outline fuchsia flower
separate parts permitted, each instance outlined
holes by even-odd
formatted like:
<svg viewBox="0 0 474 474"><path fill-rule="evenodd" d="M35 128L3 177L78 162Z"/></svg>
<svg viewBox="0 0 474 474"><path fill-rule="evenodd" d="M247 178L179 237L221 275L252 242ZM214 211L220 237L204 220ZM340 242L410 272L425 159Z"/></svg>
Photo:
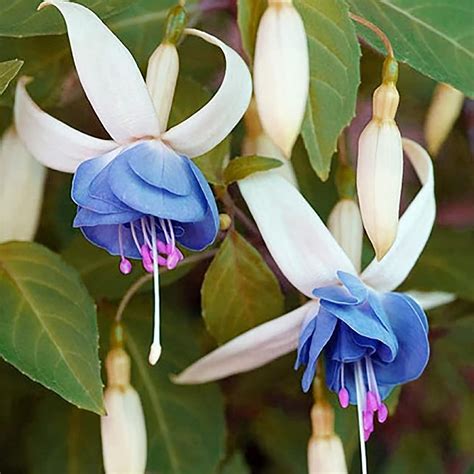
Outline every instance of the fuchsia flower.
<svg viewBox="0 0 474 474"><path fill-rule="evenodd" d="M274 260L291 283L312 300L293 311L242 334L191 365L175 378L175 382L183 384L202 383L254 369L298 348L297 366L306 365L302 380L303 389L307 391L312 384L319 355L325 353L326 377L329 388L337 393L343 408L353 403L358 406L361 439L367 440L374 428L374 415L383 423L389 414L383 401L395 386L419 377L427 364L429 353L427 319L421 307L410 295L393 292L405 279L425 246L434 222L435 206L433 171L430 158L424 149L413 141L404 140L403 146L422 184L421 189L401 218L397 238L388 253L378 262L375 258L359 275L351 260L297 189L277 174L270 172L252 176L240 182L240 189Z"/></svg>

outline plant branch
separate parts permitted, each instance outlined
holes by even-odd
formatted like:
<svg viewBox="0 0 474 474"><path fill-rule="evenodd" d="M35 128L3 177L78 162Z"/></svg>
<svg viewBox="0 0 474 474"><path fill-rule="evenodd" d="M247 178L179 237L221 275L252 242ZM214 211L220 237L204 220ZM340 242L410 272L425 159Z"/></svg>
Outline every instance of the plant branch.
<svg viewBox="0 0 474 474"><path fill-rule="evenodd" d="M362 25L368 28L376 34L380 39L383 43L386 49L388 56L394 58L394 52L391 43L388 38L386 34L378 27L374 24L368 20L353 13L349 13L350 18Z"/></svg>

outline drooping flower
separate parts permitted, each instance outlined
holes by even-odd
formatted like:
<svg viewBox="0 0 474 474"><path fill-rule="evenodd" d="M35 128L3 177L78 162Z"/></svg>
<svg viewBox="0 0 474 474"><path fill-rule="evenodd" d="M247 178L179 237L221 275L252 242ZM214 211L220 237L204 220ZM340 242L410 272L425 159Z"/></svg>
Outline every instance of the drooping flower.
<svg viewBox="0 0 474 474"><path fill-rule="evenodd" d="M376 253L376 257L379 261L389 250L394 242L397 234L403 171L403 155L401 135L395 121L395 117L399 102L399 96L396 86L398 67L394 58L390 56L385 60L383 72L383 82L375 91L373 97L373 117L361 134L359 140L357 166L357 190L364 227Z"/></svg>
<svg viewBox="0 0 474 474"><path fill-rule="evenodd" d="M104 401L107 414L101 417L101 432L104 469L107 474L127 473L138 474L145 472L147 457L147 440L144 413L139 395L130 383L130 369L131 363L130 358L122 347L116 347L111 349L106 358L107 384L104 393Z"/></svg>
<svg viewBox="0 0 474 474"><path fill-rule="evenodd" d="M347 469L343 446L341 440L334 430L334 411L327 401L317 399L311 410L311 416L312 434L308 444L308 474L347 474Z"/></svg>
<svg viewBox="0 0 474 474"><path fill-rule="evenodd" d="M270 0L269 5L262 17L257 32L254 65L254 78L255 94L259 115L265 132L280 149L287 158L291 156L291 151L299 133L304 116L308 94L309 82L309 56L306 35L302 19L290 0Z"/></svg>
<svg viewBox="0 0 474 474"><path fill-rule="evenodd" d="M429 352L426 317L420 305L409 296L394 291L405 279L425 246L433 225L435 214L433 171L430 158L422 147L409 140L404 140L404 148L423 186L401 218L397 239L390 250L381 261L374 259L359 275L351 261L308 203L294 187L278 175L265 173L246 178L239 183L242 194L275 261L289 281L311 300L293 311L244 333L193 364L176 377L175 382L185 384L202 383L253 369L298 348L297 366L306 365L302 380L303 390L308 390L315 374L317 360L324 350L325 356L328 387L339 395L341 405L357 404L359 410L361 439L367 438L373 428L374 412L382 422L388 415L383 401L394 386L418 378L427 363Z"/></svg>
<svg viewBox="0 0 474 474"><path fill-rule="evenodd" d="M37 229L41 208L44 185L46 174L45 168L32 157L19 138L14 127L9 127L0 139L0 243L14 240L27 241L32 240Z"/></svg>
<svg viewBox="0 0 474 474"><path fill-rule="evenodd" d="M462 109L464 98L463 93L448 84L441 83L436 86L429 109L427 113L424 128L424 133L428 150L433 156L436 156L451 130Z"/></svg>
<svg viewBox="0 0 474 474"><path fill-rule="evenodd" d="M79 227L88 240L112 254L120 256L120 271L128 274L132 268L130 259L141 259L146 270L154 273L155 309L154 336L149 358L154 365L162 352L159 337L159 295L158 266L174 268L183 257L176 244L180 244L192 250L201 250L214 241L219 226L217 206L209 186L201 172L190 159L206 152L223 140L242 117L250 101L252 88L250 74L244 62L236 52L218 39L200 30L185 29L184 34L197 36L220 48L226 60L225 76L217 93L205 106L183 122L166 130L171 100L162 90L170 94L174 91L178 69L175 47L166 41L150 59L146 84L130 52L93 12L76 3L52 0L40 5L54 5L64 17L77 73L88 99L111 139L104 140L89 136L72 128L40 110L27 94L24 77L18 82L15 105L15 119L19 135L33 155L43 164L57 170L75 173L71 196L79 208L73 226Z"/></svg>

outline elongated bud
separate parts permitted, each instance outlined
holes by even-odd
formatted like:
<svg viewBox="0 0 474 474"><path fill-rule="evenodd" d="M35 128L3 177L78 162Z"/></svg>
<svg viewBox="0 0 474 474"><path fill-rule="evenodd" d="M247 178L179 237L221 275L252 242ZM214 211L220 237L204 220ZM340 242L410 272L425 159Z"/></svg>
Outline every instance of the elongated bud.
<svg viewBox="0 0 474 474"><path fill-rule="evenodd" d="M440 83L436 87L433 96L426 118L424 132L428 150L433 155L437 155L440 149L450 132L462 109L464 99L464 95L458 90L447 84Z"/></svg>
<svg viewBox="0 0 474 474"><path fill-rule="evenodd" d="M114 347L108 354L106 360L107 384L104 394L105 404L107 415L101 417L101 430L104 467L106 474L115 474L119 473L136 474L144 473L146 467L147 451L147 444L145 423L143 411L139 395L130 384L130 358L122 347Z"/></svg>
<svg viewBox="0 0 474 474"><path fill-rule="evenodd" d="M309 474L324 474L333 473L342 474L347 473L347 469L344 452L341 440L334 432L334 412L330 405L325 401L319 401L313 405L311 412L312 430L312 435L308 444L308 468Z"/></svg>
<svg viewBox="0 0 474 474"><path fill-rule="evenodd" d="M332 210L328 220L328 227L334 237L341 247L349 257L357 271L360 272L361 264L363 233L363 229L361 217L358 205L351 199L344 198L340 200Z"/></svg>
<svg viewBox="0 0 474 474"><path fill-rule="evenodd" d="M289 158L294 144L300 131L305 111L308 94L309 82L309 59L306 35L302 19L290 0L282 1L271 0L268 7L262 17L258 28L256 41L254 67L254 89L260 118L265 132L282 151L285 156Z"/></svg>
<svg viewBox="0 0 474 474"><path fill-rule="evenodd" d="M399 95L395 85L397 74L395 59L388 57L384 65L383 84L376 89L373 98L373 117L362 133L359 139L357 170L357 190L362 218L365 229L376 253L376 257L379 261L388 252L396 238L398 226L400 201L403 173L403 152L400 132L394 120L399 101Z"/></svg>
<svg viewBox="0 0 474 474"><path fill-rule="evenodd" d="M186 25L186 11L182 6L178 5L170 10L167 19L167 23L165 37L163 41L156 49L149 59L146 78L146 83L152 99L158 118L161 132L166 131L179 71L179 59L176 46L181 37Z"/></svg>
<svg viewBox="0 0 474 474"><path fill-rule="evenodd" d="M264 132L259 119L256 104L253 98L250 105L245 115L246 133L243 140L242 147L242 153L244 156L249 155L256 155L278 159L284 164L277 168L267 171L278 174L287 180L296 187L298 186L294 170L291 161L286 159L281 150L275 144L269 136Z"/></svg>
<svg viewBox="0 0 474 474"><path fill-rule="evenodd" d="M12 240L28 241L33 239L37 229L41 208L46 172L45 168L30 155L19 138L14 128L10 127L0 139L0 243Z"/></svg>

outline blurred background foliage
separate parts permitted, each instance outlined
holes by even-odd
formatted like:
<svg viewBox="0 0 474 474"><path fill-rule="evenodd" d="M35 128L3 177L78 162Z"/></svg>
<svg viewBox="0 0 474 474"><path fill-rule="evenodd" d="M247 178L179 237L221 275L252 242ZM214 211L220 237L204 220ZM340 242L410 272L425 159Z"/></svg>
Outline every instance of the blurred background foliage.
<svg viewBox="0 0 474 474"><path fill-rule="evenodd" d="M193 387L174 386L168 377L221 342L298 304L299 296L274 266L259 236L245 220L236 220L236 229L220 236L221 246L211 265L209 260L182 267L162 277L163 358L155 368L146 363L151 327L151 295L146 285L125 312L127 347L133 362L133 382L144 402L149 442L148 472L178 474L306 473L306 444L310 434L309 410L313 399L300 391L299 375L292 370L293 354L262 368L215 384ZM452 304L430 311L432 355L423 378L404 387L391 402L395 415L379 428L368 445L369 472L385 474L419 473L466 473L474 471L473 428L474 244L474 103L467 98L460 116L435 162L438 217L430 242L403 289L451 291L460 297ZM95 414L78 409L1 360L0 365L0 472L9 474L102 473L99 420ZM7 84L17 71L35 78L29 89L35 100L52 114L79 129L97 136L107 136L86 101L73 66L62 20L53 10L35 13L36 1L0 2L0 62L17 59L0 68L0 85L6 89L0 97L0 132L10 125L15 83ZM62 256L72 274L79 276L97 305L101 360L107 351L110 325L120 298L141 273L139 268L126 278L117 271L117 260L87 243L71 225L75 209L69 197L71 176L49 170L40 226L36 241ZM324 183L314 173L326 178L336 137L353 115L358 79L356 45L353 54L354 93L336 119L315 109L316 125L298 141L292 157L300 189L324 220L338 199L332 172ZM81 2L96 11L131 51L144 72L149 56L161 40L164 22L173 0L85 0ZM222 77L223 60L215 49L196 38L189 38L180 46L181 74L170 122L183 120L207 101ZM252 40L263 2L241 1L239 13L233 0L187 0L190 24L218 35L243 54L252 53ZM401 101L397 120L404 136L423 142L422 127L436 81L403 64L398 85ZM363 41L356 115L347 131L348 155L354 164L358 135L370 117L372 91L379 83L383 57ZM223 169L230 157L238 155L244 130L241 124L230 138L197 161L211 183L222 186ZM351 473L360 472L355 410L340 410L331 396L336 412L337 433L342 437ZM469 71L454 72L449 50L439 61L446 61L459 86L474 78L472 64L457 58ZM350 7L376 22L375 1L349 1ZM327 140L325 156L308 156L308 141ZM320 6L337 15L346 8L343 2L325 0ZM412 173L407 168L405 203L418 187ZM247 212L234 184L227 191L237 206ZM318 29L304 16L309 36L318 37ZM301 12L311 8L311 0L297 2ZM433 78L441 80L427 65L418 68ZM401 45L401 59L410 58L410 50ZM367 261L373 256L367 242L363 257ZM216 276L225 271L227 276L216 286ZM237 15L245 36L241 45ZM229 300L249 303L244 305L226 305ZM473 49L472 35L463 43ZM465 17L473 19L472 4ZM367 40L378 46L369 33ZM427 63L430 53L422 51ZM321 91L314 90L316 102Z"/></svg>

